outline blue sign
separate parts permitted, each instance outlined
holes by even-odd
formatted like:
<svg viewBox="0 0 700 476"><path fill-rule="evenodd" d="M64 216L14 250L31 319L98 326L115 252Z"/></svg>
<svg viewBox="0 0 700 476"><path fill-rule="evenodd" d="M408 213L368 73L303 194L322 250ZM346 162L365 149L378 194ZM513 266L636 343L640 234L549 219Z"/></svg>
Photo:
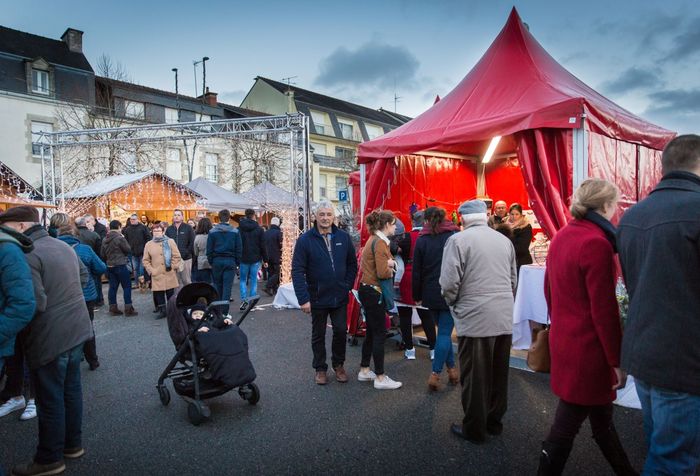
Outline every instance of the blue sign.
<svg viewBox="0 0 700 476"><path fill-rule="evenodd" d="M347 202L348 200L348 191L346 190L339 190L338 193L338 200L341 202Z"/></svg>

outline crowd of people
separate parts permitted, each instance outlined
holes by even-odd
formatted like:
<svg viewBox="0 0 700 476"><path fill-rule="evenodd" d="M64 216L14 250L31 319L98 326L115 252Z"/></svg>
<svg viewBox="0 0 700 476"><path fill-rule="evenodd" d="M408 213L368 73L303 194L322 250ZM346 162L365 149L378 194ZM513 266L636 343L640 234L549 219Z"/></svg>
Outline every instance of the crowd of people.
<svg viewBox="0 0 700 476"><path fill-rule="evenodd" d="M641 404L648 451L643 474L694 475L700 462L700 362L698 314L700 290L700 135L683 135L669 142L662 155L663 178L649 196L625 212L617 228L611 223L618 210L619 193L614 184L600 179L587 179L575 190L570 207L572 220L555 235L550 246L543 290L550 314L551 389L559 399L552 425L541 446L538 475L561 475L583 421L589 419L594 439L616 475L636 475L613 424L613 401L630 373L634 378ZM216 226L206 217L189 225L180 210L174 210L172 225L144 221L134 214L125 228L115 219L105 228L89 214L75 219L57 212L45 229L35 207L19 206L0 214L0 367L6 375L0 416L22 410L21 419L38 418L38 445L33 461L12 468L12 475L58 474L66 468L63 460L82 457L82 393L80 370L83 357L92 371L99 367L93 325L94 309L102 303L102 274L109 278L109 313L115 315L136 316L131 297L132 280L152 289L155 309L160 314L176 287L195 281L211 282L225 301L230 297L236 273L240 272L241 311L255 295L260 265L270 271L265 289L273 293L278 286L282 241L279 219L272 220L270 229L264 232L249 209L237 228L231 225L231 213L220 210ZM375 210L365 217L368 237L358 259L350 236L334 224L335 209L327 200L316 204L314 225L297 240L292 263L292 280L301 311L311 315L311 343L315 384L329 384L325 337L328 319L332 328L331 366L337 382L347 383L346 348L348 297L359 275L358 296L366 327L356 379L380 390L398 390L403 383L388 376L384 364L387 323L399 296L403 307L417 308L430 348L431 367L426 384L431 391L440 391L445 368L449 385L461 385L462 421L451 425L450 432L477 445L501 434L508 405L508 380L513 308L519 267L528 261L524 251L533 234L520 206L496 202L491 218L483 200L469 200L459 205L460 227L448 218L445 210L435 206L412 213L412 229L407 232L390 210ZM628 288L630 304L624 333L615 291L619 269ZM412 337L403 336L405 358L415 360ZM410 317L397 310L401 328L410 327ZM119 309L117 291L122 286L124 310ZM457 355L452 346L452 332L457 331Z"/></svg>

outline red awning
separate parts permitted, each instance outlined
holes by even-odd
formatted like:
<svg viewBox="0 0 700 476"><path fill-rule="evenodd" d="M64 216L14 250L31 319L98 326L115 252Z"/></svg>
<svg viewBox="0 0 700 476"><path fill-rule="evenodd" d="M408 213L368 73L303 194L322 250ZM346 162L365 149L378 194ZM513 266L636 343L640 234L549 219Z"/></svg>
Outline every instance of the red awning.
<svg viewBox="0 0 700 476"><path fill-rule="evenodd" d="M384 136L360 145L358 154L360 163L425 151L435 151L482 156L490 139L495 136L504 136L531 129L552 128L572 129L581 127L581 118L585 115L589 130L613 138L659 150L676 134L650 123L622 108L589 87L555 61L534 38L513 8L507 23L481 59L457 87L421 115ZM498 150L504 150L505 143Z"/></svg>

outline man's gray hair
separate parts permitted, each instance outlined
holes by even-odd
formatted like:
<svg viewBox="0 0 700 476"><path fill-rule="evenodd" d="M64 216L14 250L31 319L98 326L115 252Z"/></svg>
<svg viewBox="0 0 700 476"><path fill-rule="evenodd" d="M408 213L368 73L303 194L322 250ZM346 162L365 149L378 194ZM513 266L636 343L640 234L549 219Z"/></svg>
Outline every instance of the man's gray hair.
<svg viewBox="0 0 700 476"><path fill-rule="evenodd" d="M83 216L81 217L77 217L75 220L75 225L79 227L85 227L87 223L87 216Z"/></svg>
<svg viewBox="0 0 700 476"><path fill-rule="evenodd" d="M318 213L319 210L324 209L331 209L335 216L336 209L332 202L326 199L322 199L313 207L313 211L314 215Z"/></svg>

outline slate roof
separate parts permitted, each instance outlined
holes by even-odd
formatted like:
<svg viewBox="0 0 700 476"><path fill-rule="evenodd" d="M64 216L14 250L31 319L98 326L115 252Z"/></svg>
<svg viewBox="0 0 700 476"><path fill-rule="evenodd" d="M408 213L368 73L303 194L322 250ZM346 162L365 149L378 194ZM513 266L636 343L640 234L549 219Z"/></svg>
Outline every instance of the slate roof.
<svg viewBox="0 0 700 476"><path fill-rule="evenodd" d="M70 51L68 45L61 40L56 40L0 26L0 51L19 56L32 60L40 56L50 63L74 68L90 72L94 72L90 64L84 54Z"/></svg>
<svg viewBox="0 0 700 476"><path fill-rule="evenodd" d="M383 110L377 110L332 97L266 78L259 76L254 79L260 79L279 91L285 93L290 90L294 92L294 100L298 101L332 110L338 112L347 114L372 121L396 127L406 123L409 118L404 121L400 120L392 114L388 114Z"/></svg>

